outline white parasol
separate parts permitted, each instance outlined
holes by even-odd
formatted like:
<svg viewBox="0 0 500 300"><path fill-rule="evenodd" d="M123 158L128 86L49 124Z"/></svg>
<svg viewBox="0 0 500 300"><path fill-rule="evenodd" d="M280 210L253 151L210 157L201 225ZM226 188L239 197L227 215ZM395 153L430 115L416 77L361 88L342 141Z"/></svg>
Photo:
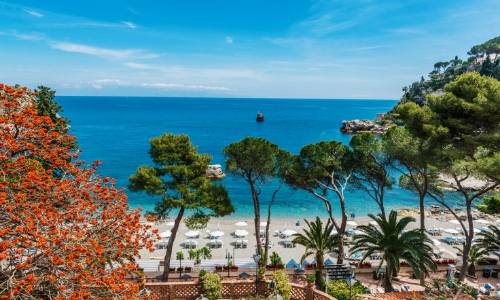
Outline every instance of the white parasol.
<svg viewBox="0 0 500 300"><path fill-rule="evenodd" d="M234 226L245 226L249 225L245 222L238 222L234 224L236 225Z"/></svg>
<svg viewBox="0 0 500 300"><path fill-rule="evenodd" d="M281 233L285 236L290 236L297 233L296 231L292 230L286 230Z"/></svg>
<svg viewBox="0 0 500 300"><path fill-rule="evenodd" d="M500 219L498 219L494 222L500 223Z"/></svg>
<svg viewBox="0 0 500 300"><path fill-rule="evenodd" d="M224 235L224 232L220 231L213 231L209 233L211 234L210 235L213 237L217 236L221 236Z"/></svg>
<svg viewBox="0 0 500 300"><path fill-rule="evenodd" d="M490 222L486 220L482 219L477 219L479 220L475 220L475 222L485 224L489 224Z"/></svg>
<svg viewBox="0 0 500 300"><path fill-rule="evenodd" d="M458 234L459 232L457 230L453 229L444 229L444 232L452 234Z"/></svg>
<svg viewBox="0 0 500 300"><path fill-rule="evenodd" d="M243 237L249 234L246 230L236 230L235 232L235 236L239 237Z"/></svg>
<svg viewBox="0 0 500 300"><path fill-rule="evenodd" d="M376 226L378 226L378 223L377 222L373 220L374 221L370 221L369 224Z"/></svg>
<svg viewBox="0 0 500 300"><path fill-rule="evenodd" d="M165 224L167 225L165 226L173 226L176 224L173 222L169 222Z"/></svg>
<svg viewBox="0 0 500 300"><path fill-rule="evenodd" d="M164 231L166 232L162 232L158 235L161 236L159 237L166 238L171 236L171 231Z"/></svg>
<svg viewBox="0 0 500 300"><path fill-rule="evenodd" d="M198 231L189 231L184 234L187 237L192 238L200 235L200 232Z"/></svg>
<svg viewBox="0 0 500 300"><path fill-rule="evenodd" d="M332 230L331 235L334 235L339 233L335 230Z"/></svg>
<svg viewBox="0 0 500 300"><path fill-rule="evenodd" d="M431 240L433 244L433 245L437 246L441 244L441 242L436 239L431 239Z"/></svg>
<svg viewBox="0 0 500 300"><path fill-rule="evenodd" d="M457 220L455 219L453 219L449 221L450 223L455 224L459 224L461 223Z"/></svg>
<svg viewBox="0 0 500 300"><path fill-rule="evenodd" d="M475 228L473 228L473 232L476 233L480 233L481 231L479 229ZM467 229L467 232L469 232L469 229Z"/></svg>
<svg viewBox="0 0 500 300"><path fill-rule="evenodd" d="M347 221L346 224L352 226L357 226L358 224L356 222L352 221Z"/></svg>
<svg viewBox="0 0 500 300"><path fill-rule="evenodd" d="M262 222L261 221L260 226L263 227L267 226L267 222Z"/></svg>

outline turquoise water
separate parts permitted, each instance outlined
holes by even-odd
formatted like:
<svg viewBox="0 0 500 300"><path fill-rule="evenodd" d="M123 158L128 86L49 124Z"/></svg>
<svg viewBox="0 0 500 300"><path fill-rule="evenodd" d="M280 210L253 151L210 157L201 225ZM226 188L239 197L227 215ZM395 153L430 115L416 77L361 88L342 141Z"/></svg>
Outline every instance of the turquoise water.
<svg viewBox="0 0 500 300"><path fill-rule="evenodd" d="M150 137L158 137L161 133L188 134L201 153L207 153L213 157L212 164L223 164L222 149L229 144L240 140L247 136L260 137L267 139L296 155L304 145L324 140L337 140L348 144L352 135L339 132L342 120L359 119L374 119L377 113L389 111L398 101L378 100L322 100L270 99L168 98L134 97L66 97L60 96L55 100L64 106L63 115L71 120L71 134L77 136L79 145L82 149L81 158L89 162L99 160L103 162L99 169L100 174L116 178L118 187L126 187L130 175L142 164L151 164L148 155ZM273 209L273 216L281 218L296 219L311 218L317 216L326 217L323 202L306 193L285 187L278 193ZM226 185L237 211L233 216L237 218L250 218L253 214L253 206L248 185L245 181L228 176L220 181ZM357 191L348 193L346 200L349 212L354 212L359 216L378 212L378 206L366 195ZM391 208L416 207L415 196L396 187L387 193L386 200L387 206ZM130 206L134 208L141 207L146 210L151 210L157 200L144 194L138 194L127 191ZM262 190L261 201L265 206L277 183L271 183ZM255 122L257 111L263 112L266 122ZM331 195L332 202L337 204L335 196Z"/></svg>

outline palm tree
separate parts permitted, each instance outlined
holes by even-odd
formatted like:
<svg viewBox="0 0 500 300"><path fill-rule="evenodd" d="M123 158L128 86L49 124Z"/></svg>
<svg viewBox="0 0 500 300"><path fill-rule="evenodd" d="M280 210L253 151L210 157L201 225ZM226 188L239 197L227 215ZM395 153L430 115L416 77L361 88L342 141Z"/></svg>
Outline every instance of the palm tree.
<svg viewBox="0 0 500 300"><path fill-rule="evenodd" d="M428 275L428 269L433 271L436 270L436 265L430 254L432 250L431 241L427 237L422 229L404 230L410 222L415 222L415 218L407 216L402 218L398 221L396 211L391 211L388 218L380 213L377 217L371 214L367 215L378 224L379 228L371 224L358 226L357 229L363 232L354 236L355 244L350 251L366 251L360 262L361 263L377 251L383 255L378 270L386 261L386 275L384 281L384 286L385 292L392 292L392 275L400 271L400 259L406 260L418 278L421 274Z"/></svg>
<svg viewBox="0 0 500 300"><path fill-rule="evenodd" d="M490 231L483 231L477 235L480 243L481 247L484 248L489 251L500 251L500 230L497 226L492 225L488 226L489 230Z"/></svg>
<svg viewBox="0 0 500 300"><path fill-rule="evenodd" d="M469 256L468 261L470 264L468 268L467 269L468 275L475 276L475 265L480 262L486 261L485 256L489 255L489 251L481 248L476 245L473 245L470 250L469 252ZM459 247L453 247L458 250L457 256L463 256L463 250L458 248Z"/></svg>
<svg viewBox="0 0 500 300"><path fill-rule="evenodd" d="M313 253L317 268L320 269L323 267L325 253L326 254L333 252L336 245L337 239L335 235L332 235L333 225L329 219L328 220L325 227L323 228L321 220L317 216L315 221L310 223L306 220L304 220L309 229L304 230L304 234L297 233L293 235L295 237L292 243L302 245L306 247L302 260Z"/></svg>

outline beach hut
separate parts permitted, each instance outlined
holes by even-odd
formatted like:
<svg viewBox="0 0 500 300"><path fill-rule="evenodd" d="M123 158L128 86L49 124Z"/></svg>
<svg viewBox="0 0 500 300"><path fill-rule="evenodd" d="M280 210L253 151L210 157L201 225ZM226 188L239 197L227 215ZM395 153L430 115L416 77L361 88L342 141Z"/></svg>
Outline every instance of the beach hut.
<svg viewBox="0 0 500 300"><path fill-rule="evenodd" d="M330 258L327 258L324 262L325 265L329 265L334 264L333 261L332 262Z"/></svg>
<svg viewBox="0 0 500 300"><path fill-rule="evenodd" d="M300 267L300 264L293 259L291 259L285 266L286 269L291 269Z"/></svg>

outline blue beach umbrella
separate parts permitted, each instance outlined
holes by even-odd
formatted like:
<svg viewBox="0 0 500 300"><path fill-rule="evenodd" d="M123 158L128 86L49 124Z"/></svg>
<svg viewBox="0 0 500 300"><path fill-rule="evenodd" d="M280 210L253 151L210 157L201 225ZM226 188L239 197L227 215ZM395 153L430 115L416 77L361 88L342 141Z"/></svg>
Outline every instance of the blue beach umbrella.
<svg viewBox="0 0 500 300"><path fill-rule="evenodd" d="M294 260L295 259L291 259L285 266L285 268L290 269L295 268L300 266L301 265Z"/></svg>
<svg viewBox="0 0 500 300"><path fill-rule="evenodd" d="M330 260L330 258L327 258L324 262L325 266L326 265L334 264L333 261Z"/></svg>

